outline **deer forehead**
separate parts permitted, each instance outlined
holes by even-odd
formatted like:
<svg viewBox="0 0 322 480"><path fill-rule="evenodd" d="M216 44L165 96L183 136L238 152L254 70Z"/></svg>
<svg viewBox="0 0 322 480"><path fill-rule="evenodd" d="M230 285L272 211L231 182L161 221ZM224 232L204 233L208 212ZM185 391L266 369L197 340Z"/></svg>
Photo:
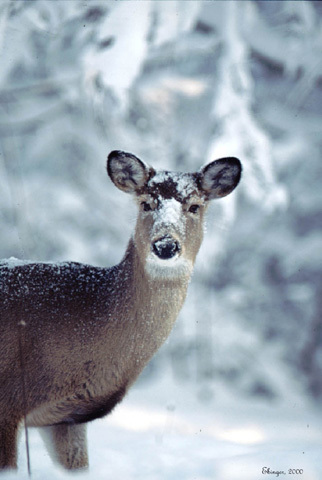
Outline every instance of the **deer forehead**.
<svg viewBox="0 0 322 480"><path fill-rule="evenodd" d="M155 198L166 200L173 199L181 203L187 202L191 196L196 196L200 197L197 184L193 174L185 173L180 173L164 171L159 171L148 181L145 192Z"/></svg>
<svg viewBox="0 0 322 480"><path fill-rule="evenodd" d="M154 206L152 214L153 216L154 228L157 228L159 224L172 226L177 225L178 228L182 228L186 221L186 217L187 207L192 204L205 205L206 201L203 193L199 190L195 175L190 173L181 173L165 171L157 171L154 175L147 183L142 194L140 196L140 200L147 201Z"/></svg>

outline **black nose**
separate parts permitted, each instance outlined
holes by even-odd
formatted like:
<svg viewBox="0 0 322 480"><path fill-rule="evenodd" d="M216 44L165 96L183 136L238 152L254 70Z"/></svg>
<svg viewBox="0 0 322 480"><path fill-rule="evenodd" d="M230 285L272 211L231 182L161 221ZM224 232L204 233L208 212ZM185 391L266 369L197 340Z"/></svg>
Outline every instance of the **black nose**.
<svg viewBox="0 0 322 480"><path fill-rule="evenodd" d="M178 242L173 238L169 235L160 238L153 243L153 251L155 255L161 259L169 259L175 256L180 250L180 246Z"/></svg>

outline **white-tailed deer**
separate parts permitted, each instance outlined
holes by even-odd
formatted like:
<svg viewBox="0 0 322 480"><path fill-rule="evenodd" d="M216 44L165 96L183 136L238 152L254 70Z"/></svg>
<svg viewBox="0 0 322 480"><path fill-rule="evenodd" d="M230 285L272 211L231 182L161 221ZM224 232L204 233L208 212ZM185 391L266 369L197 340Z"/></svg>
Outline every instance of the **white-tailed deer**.
<svg viewBox="0 0 322 480"><path fill-rule="evenodd" d="M17 456L17 430L25 418L27 426L40 427L49 441L54 459L67 469L85 468L88 464L86 437L86 422L107 415L123 397L153 355L167 338L183 304L196 256L202 241L205 210L210 200L228 195L238 184L241 174L241 164L237 158L224 158L210 163L196 173L179 173L164 171L156 171L131 154L114 150L108 157L107 168L110 178L119 189L135 195L139 210L134 233L130 240L123 259L119 264L110 268L101 268L73 262L59 263L43 263L21 262L11 259L0 264L0 468L16 468Z"/></svg>

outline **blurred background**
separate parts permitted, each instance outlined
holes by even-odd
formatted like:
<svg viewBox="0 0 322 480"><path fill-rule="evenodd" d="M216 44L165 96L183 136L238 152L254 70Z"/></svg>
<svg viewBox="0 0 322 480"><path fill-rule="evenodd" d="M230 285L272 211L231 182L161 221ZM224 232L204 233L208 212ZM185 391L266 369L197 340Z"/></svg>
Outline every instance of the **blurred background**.
<svg viewBox="0 0 322 480"><path fill-rule="evenodd" d="M212 204L208 214L207 230L184 308L168 342L146 369L139 381L146 386L166 373L174 384L183 387L197 402L215 407L218 398L250 399L277 406L301 398L318 407L322 394L322 186L322 3L318 1L92 1L1 0L0 11L0 257L53 261L71 260L107 266L120 262L135 222L135 209L131 198L115 189L106 175L105 163L108 152L114 149L128 150L157 168L194 171L208 161L224 156L237 156L245 167L241 184L232 195Z"/></svg>

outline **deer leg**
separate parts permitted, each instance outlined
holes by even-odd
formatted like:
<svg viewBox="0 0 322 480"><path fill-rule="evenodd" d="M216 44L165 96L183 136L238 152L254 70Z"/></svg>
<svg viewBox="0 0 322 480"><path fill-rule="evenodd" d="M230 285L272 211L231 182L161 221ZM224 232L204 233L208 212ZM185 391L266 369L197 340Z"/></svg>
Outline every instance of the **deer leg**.
<svg viewBox="0 0 322 480"><path fill-rule="evenodd" d="M44 440L50 455L54 461L56 461L67 469L80 469L88 467L87 438L86 433L86 424L64 424L54 425L41 428L40 431Z"/></svg>
<svg viewBox="0 0 322 480"><path fill-rule="evenodd" d="M0 469L14 468L15 470L17 467L17 444L18 422L2 422L0 425Z"/></svg>

